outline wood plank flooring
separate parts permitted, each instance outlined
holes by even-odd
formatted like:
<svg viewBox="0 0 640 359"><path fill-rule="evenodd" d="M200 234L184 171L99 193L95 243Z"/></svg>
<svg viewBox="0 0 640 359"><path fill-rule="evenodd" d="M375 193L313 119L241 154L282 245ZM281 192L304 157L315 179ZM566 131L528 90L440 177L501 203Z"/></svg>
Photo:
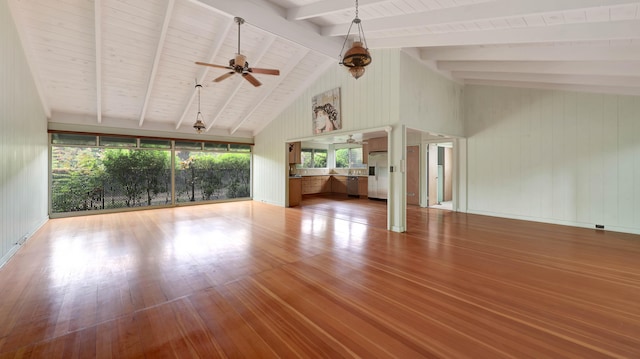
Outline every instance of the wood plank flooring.
<svg viewBox="0 0 640 359"><path fill-rule="evenodd" d="M0 358L297 358L502 358L555 358L640 358L640 236L519 221L413 207L408 208L408 233L386 232L386 203L359 198L310 196L299 207L287 209L250 201L50 220L0 271Z"/></svg>

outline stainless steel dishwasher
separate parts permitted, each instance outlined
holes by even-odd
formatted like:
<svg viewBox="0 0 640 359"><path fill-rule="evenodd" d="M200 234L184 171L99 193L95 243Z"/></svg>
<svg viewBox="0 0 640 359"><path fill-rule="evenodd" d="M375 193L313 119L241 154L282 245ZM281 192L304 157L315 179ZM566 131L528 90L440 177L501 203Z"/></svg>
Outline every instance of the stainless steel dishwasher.
<svg viewBox="0 0 640 359"><path fill-rule="evenodd" d="M358 197L358 177L356 176L348 176L347 179L347 195L350 196Z"/></svg>

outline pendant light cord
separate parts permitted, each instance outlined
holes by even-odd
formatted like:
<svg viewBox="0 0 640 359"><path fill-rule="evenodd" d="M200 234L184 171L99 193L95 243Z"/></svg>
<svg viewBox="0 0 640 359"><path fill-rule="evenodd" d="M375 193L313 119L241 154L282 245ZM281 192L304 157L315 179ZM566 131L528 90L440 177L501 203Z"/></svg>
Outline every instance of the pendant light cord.
<svg viewBox="0 0 640 359"><path fill-rule="evenodd" d="M200 90L202 86L201 84L196 83L196 87L198 90L198 115L201 115L200 102Z"/></svg>
<svg viewBox="0 0 640 359"><path fill-rule="evenodd" d="M341 51L339 57L339 64L343 64L343 59L342 57L344 53L345 47L352 29L353 24L355 23L358 29L358 40L363 44L366 49L367 47L366 38L362 29L361 20L359 19L358 0L355 0L355 17L350 24L348 30L347 34L345 37Z"/></svg>

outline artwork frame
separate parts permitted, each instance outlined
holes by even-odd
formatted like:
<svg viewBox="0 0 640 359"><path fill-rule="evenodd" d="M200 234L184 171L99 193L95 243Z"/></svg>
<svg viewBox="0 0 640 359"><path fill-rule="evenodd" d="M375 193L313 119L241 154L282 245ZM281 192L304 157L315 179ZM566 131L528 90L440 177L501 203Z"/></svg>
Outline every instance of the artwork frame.
<svg viewBox="0 0 640 359"><path fill-rule="evenodd" d="M342 129L341 106L341 92L339 87L338 87L319 94L312 97L312 124L313 134L320 134Z"/></svg>

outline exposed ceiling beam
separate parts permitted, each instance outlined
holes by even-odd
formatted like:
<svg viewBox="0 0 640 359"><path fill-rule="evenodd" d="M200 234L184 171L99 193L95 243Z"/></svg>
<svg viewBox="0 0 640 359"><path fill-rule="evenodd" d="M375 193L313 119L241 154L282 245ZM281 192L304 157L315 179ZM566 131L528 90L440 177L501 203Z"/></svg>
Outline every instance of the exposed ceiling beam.
<svg viewBox="0 0 640 359"><path fill-rule="evenodd" d="M640 31L640 21L632 20L628 21L593 23L584 23L536 27L502 29L418 35L410 36L367 39L368 48L427 47L434 46L450 46L533 43L556 42L589 41L624 39L637 38Z"/></svg>
<svg viewBox="0 0 640 359"><path fill-rule="evenodd" d="M332 59L327 59L324 64L316 67L315 69L316 71L307 75L306 81L298 86L296 91L288 96L288 101L281 101L277 109L275 110L273 115L274 117L278 115L283 111L304 93L330 66L335 65L335 61ZM254 129L253 134L255 136L263 130L273 119L273 118L265 118L263 124L258 126Z"/></svg>
<svg viewBox="0 0 640 359"><path fill-rule="evenodd" d="M439 69L451 71L494 72L531 73L542 74L575 75L597 75L620 76L637 76L640 72L640 61L628 61L594 62L590 61L576 62L548 61L520 61L516 62L502 61L439 61L437 64Z"/></svg>
<svg viewBox="0 0 640 359"><path fill-rule="evenodd" d="M151 94L154 84L158 67L164 46L166 37L173 12L175 0L169 0L166 9L162 28L158 42L152 68L150 73L145 97L143 103L141 113L139 119L139 127L141 127L144 121Z"/></svg>
<svg viewBox="0 0 640 359"><path fill-rule="evenodd" d="M618 46L555 46L532 45L524 47L436 47L425 48L420 51L421 60L438 60L461 61L468 60L491 61L619 61L640 60L640 45Z"/></svg>
<svg viewBox="0 0 640 359"><path fill-rule="evenodd" d="M287 10L287 19L292 20L305 20L311 18L327 15L348 10L355 10L355 1L335 0L326 0L322 1L318 1L307 5L291 8ZM359 0L359 7L384 2L388 2L391 0Z"/></svg>
<svg viewBox="0 0 640 359"><path fill-rule="evenodd" d="M452 7L402 15L370 19L362 19L363 26L367 33L397 29L423 27L427 26L454 23L476 22L482 20L491 20L503 18L520 17L526 15L548 13L607 6L637 3L637 1L629 0L565 0L561 1L553 0L519 1L507 0L501 0L468 5L463 7ZM345 23L322 27L321 34L327 36L345 36L349 23Z"/></svg>
<svg viewBox="0 0 640 359"><path fill-rule="evenodd" d="M226 39L231 28L234 23L233 19L229 19L229 21L225 25L224 30L216 38L213 44L211 53L207 61L209 63L215 62L214 61ZM194 100L197 93L194 89L191 94L184 107L182 114L179 119L175 126L175 130L179 129L192 105ZM196 76L196 83L201 84L206 77L211 67L205 66L199 66L194 64L194 66L198 66L199 70Z"/></svg>
<svg viewBox="0 0 640 359"><path fill-rule="evenodd" d="M217 121L232 101L235 99L238 92L242 86L246 84L246 80L240 79L237 83L235 88L229 95L224 105L219 108L215 117L210 122L207 126L206 131L209 131L212 127ZM259 55L255 57L255 64L258 64L267 52L276 39L275 36L270 35L268 39L264 42ZM239 77L236 73L235 77Z"/></svg>
<svg viewBox="0 0 640 359"><path fill-rule="evenodd" d="M281 83L285 80L287 76L304 58L310 51L309 49L303 49L296 54L288 63L286 67L282 70L280 75L277 81L273 82L269 87L265 87L262 91L260 98L246 113L241 119L230 131L230 135L233 135L253 114Z"/></svg>
<svg viewBox="0 0 640 359"><path fill-rule="evenodd" d="M191 0L204 5L210 9L231 16L236 16L241 17L246 20L247 24L251 25L315 51L326 56L336 59L338 56L342 47L342 41L322 36L317 28L313 27L310 23L302 22L289 21L270 4L263 0Z"/></svg>
<svg viewBox="0 0 640 359"><path fill-rule="evenodd" d="M453 71L452 76L459 79L470 80L483 80L521 82L546 83L598 86L621 87L640 87L640 77L636 76L619 76L597 75L571 75L549 74L531 73L481 72L459 71Z"/></svg>
<svg viewBox="0 0 640 359"><path fill-rule="evenodd" d="M567 84L534 83L511 81L476 80L466 80L464 84L471 85L476 85L495 86L521 88L526 88L552 90L584 92L594 93L613 94L623 95L640 96L640 88L634 87L618 87L596 86L591 86Z"/></svg>
<svg viewBox="0 0 640 359"><path fill-rule="evenodd" d="M96 71L96 108L97 122L102 123L102 30L101 23L102 19L101 0L94 0L94 11L95 53L96 57L95 61Z"/></svg>

